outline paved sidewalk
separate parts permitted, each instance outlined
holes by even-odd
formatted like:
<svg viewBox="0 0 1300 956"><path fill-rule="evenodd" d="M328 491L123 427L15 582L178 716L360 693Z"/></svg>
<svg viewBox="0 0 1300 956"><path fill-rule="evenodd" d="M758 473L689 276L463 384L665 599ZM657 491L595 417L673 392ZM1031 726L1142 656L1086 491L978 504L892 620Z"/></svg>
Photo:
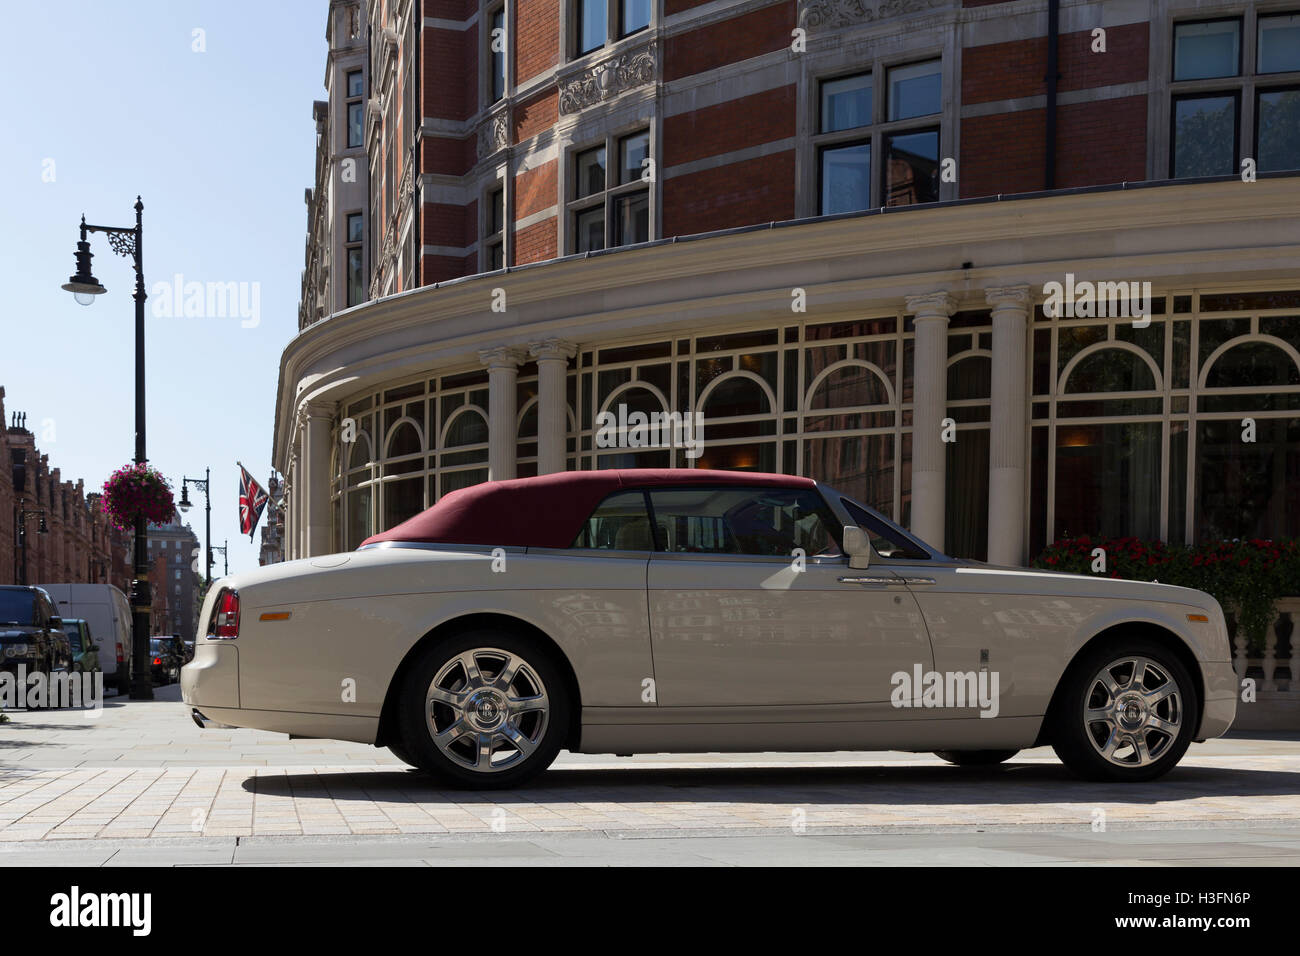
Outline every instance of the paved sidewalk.
<svg viewBox="0 0 1300 956"><path fill-rule="evenodd" d="M37 841L125 841L170 839L210 857L207 841L219 838L214 859L230 852L230 838L471 835L527 837L532 834L636 835L704 839L706 834L843 835L870 829L899 834L926 828L1067 828L1091 834L1094 824L1116 832L1126 827L1280 827L1282 858L1300 859L1294 827L1300 827L1300 737L1231 738L1194 747L1181 766L1162 780L1142 785L1089 784L1071 778L1047 749L1026 752L1007 765L985 769L953 768L930 756L884 753L765 755L664 755L629 759L565 754L535 785L493 794L445 791L372 746L304 740L248 730L202 731L191 722L174 686L160 690L157 702L109 702L98 721L77 712L10 713L11 722L0 726L0 844L14 863Z"/></svg>

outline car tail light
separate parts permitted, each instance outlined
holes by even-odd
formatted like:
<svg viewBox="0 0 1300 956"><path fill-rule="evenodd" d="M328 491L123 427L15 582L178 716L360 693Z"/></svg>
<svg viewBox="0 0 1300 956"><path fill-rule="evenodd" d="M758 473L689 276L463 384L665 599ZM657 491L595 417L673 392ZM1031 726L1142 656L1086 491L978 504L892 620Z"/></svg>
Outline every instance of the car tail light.
<svg viewBox="0 0 1300 956"><path fill-rule="evenodd" d="M123 646L121 642L117 642L116 647L117 663L124 664L125 660Z"/></svg>
<svg viewBox="0 0 1300 956"><path fill-rule="evenodd" d="M230 639L237 638L239 633L239 600L238 593L233 590L225 590L218 596L217 603L213 636L219 639Z"/></svg>
<svg viewBox="0 0 1300 956"><path fill-rule="evenodd" d="M155 657L153 661L153 666L161 666L161 657Z"/></svg>

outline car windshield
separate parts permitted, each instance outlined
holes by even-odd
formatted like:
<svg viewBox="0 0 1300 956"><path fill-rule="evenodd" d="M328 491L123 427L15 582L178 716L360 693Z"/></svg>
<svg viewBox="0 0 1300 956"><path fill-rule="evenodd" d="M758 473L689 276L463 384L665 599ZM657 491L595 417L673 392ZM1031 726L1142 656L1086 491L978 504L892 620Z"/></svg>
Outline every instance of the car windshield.
<svg viewBox="0 0 1300 956"><path fill-rule="evenodd" d="M69 639L71 646L74 651L81 651L81 635L79 623L65 621L63 629Z"/></svg>
<svg viewBox="0 0 1300 956"><path fill-rule="evenodd" d="M32 625L35 607L35 597L33 592L25 589L0 589L0 624Z"/></svg>
<svg viewBox="0 0 1300 956"><path fill-rule="evenodd" d="M164 640L155 638L151 640L151 652L158 653L165 649Z"/></svg>

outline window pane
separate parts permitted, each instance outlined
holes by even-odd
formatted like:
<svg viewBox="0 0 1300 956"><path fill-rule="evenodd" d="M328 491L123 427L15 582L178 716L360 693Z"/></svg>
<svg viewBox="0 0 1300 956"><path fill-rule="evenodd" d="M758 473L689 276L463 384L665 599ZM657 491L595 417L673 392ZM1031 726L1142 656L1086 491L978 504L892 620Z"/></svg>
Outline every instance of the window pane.
<svg viewBox="0 0 1300 956"><path fill-rule="evenodd" d="M1235 170L1236 102L1233 96L1214 95L1205 97L1177 99L1174 104L1173 157L1173 178L1182 178L1233 174Z"/></svg>
<svg viewBox="0 0 1300 956"><path fill-rule="evenodd" d="M1236 20L1224 20L1207 23L1180 24L1175 26L1174 81L1207 78L1236 76L1239 72L1240 22Z"/></svg>
<svg viewBox="0 0 1300 956"><path fill-rule="evenodd" d="M614 244L619 246L648 241L649 237L649 213L648 192L640 192L630 195L618 197L615 201L615 222L616 232Z"/></svg>
<svg viewBox="0 0 1300 956"><path fill-rule="evenodd" d="M505 79L505 43L504 8L498 10L492 15L491 30L489 37L489 47L492 59L492 69L491 92L493 101L501 99L504 93Z"/></svg>
<svg viewBox="0 0 1300 956"><path fill-rule="evenodd" d="M1258 73L1300 71L1300 14L1281 16L1261 17L1258 26Z"/></svg>
<svg viewBox="0 0 1300 956"><path fill-rule="evenodd" d="M1260 171L1288 170L1300 168L1300 89L1262 91L1258 96L1257 164Z"/></svg>
<svg viewBox="0 0 1300 956"><path fill-rule="evenodd" d="M362 145L363 133L363 104L359 102L348 104L348 147L358 147Z"/></svg>
<svg viewBox="0 0 1300 956"><path fill-rule="evenodd" d="M361 71L352 71L347 74L347 97L358 97L363 95L363 75Z"/></svg>
<svg viewBox="0 0 1300 956"><path fill-rule="evenodd" d="M825 133L871 125L872 119L872 90L870 73L821 82L820 132Z"/></svg>
<svg viewBox="0 0 1300 956"><path fill-rule="evenodd" d="M504 258L503 245L499 243L488 245L485 267L487 271L494 271L504 267Z"/></svg>
<svg viewBox="0 0 1300 956"><path fill-rule="evenodd" d="M934 114L941 112L941 84L940 61L936 60L892 69L889 72L889 121Z"/></svg>
<svg viewBox="0 0 1300 956"><path fill-rule="evenodd" d="M804 444L804 474L849 494L880 509L893 511L894 455L894 436L872 434L840 437L807 439Z"/></svg>
<svg viewBox="0 0 1300 956"><path fill-rule="evenodd" d="M605 169L606 159L604 146L577 154L575 161L577 174L576 178L577 198L582 198L603 191L605 187Z"/></svg>
<svg viewBox="0 0 1300 956"><path fill-rule="evenodd" d="M504 211L504 191L499 189L493 191L488 198L490 206L488 219L489 231L492 235L503 231Z"/></svg>
<svg viewBox="0 0 1300 956"><path fill-rule="evenodd" d="M605 248L604 237L604 207L597 207L578 214L575 218L576 239L575 244L575 252L595 251Z"/></svg>
<svg viewBox="0 0 1300 956"><path fill-rule="evenodd" d="M1196 537L1198 542L1237 538L1278 539L1300 535L1300 419L1259 419L1255 442L1242 442L1240 421L1204 421L1197 426Z"/></svg>
<svg viewBox="0 0 1300 956"><path fill-rule="evenodd" d="M909 134L885 137L886 176L884 205L898 206L937 201L939 197L938 159L939 147L939 132L935 130Z"/></svg>
<svg viewBox="0 0 1300 956"><path fill-rule="evenodd" d="M352 242L358 242L363 240L363 216L358 213L356 214L350 214L347 219L347 241Z"/></svg>
<svg viewBox="0 0 1300 956"><path fill-rule="evenodd" d="M602 46L606 43L607 29L607 0L577 0L578 24L578 54L584 54Z"/></svg>
<svg viewBox="0 0 1300 956"><path fill-rule="evenodd" d="M370 487L349 492L347 496L347 516L348 522L346 547L349 551L357 548L365 538L371 535L371 517L370 513L371 491Z"/></svg>
<svg viewBox="0 0 1300 956"><path fill-rule="evenodd" d="M988 507L990 448L990 431L982 428L960 431L957 441L947 443L945 452L947 473L946 490L944 551L951 556L987 560L988 530Z"/></svg>
<svg viewBox="0 0 1300 956"><path fill-rule="evenodd" d="M821 153L821 214L825 215L867 209L870 204L870 160L871 148L868 142L841 147L823 149Z"/></svg>
<svg viewBox="0 0 1300 956"><path fill-rule="evenodd" d="M622 0L622 25L621 36L626 36L649 25L651 0Z"/></svg>
<svg viewBox="0 0 1300 956"><path fill-rule="evenodd" d="M682 488L650 491L651 503L661 540L661 550L678 553L704 552L788 557L795 548L802 548L809 556L840 553L836 535L839 526L816 491L792 489Z"/></svg>
<svg viewBox="0 0 1300 956"><path fill-rule="evenodd" d="M361 248L352 248L347 250L347 306L357 305L364 300L364 281Z"/></svg>
<svg viewBox="0 0 1300 956"><path fill-rule="evenodd" d="M572 544L573 548L590 548L646 551L655 550L643 491L625 491L614 493L600 503L584 525Z"/></svg>
<svg viewBox="0 0 1300 956"><path fill-rule="evenodd" d="M1101 425L1071 425L1058 427L1054 540L1084 535L1125 536L1159 538L1160 526L1161 423L1121 423Z"/></svg>
<svg viewBox="0 0 1300 956"><path fill-rule="evenodd" d="M384 485L384 528L389 529L424 510L423 497L424 483L423 479L416 477L389 482Z"/></svg>
<svg viewBox="0 0 1300 956"><path fill-rule="evenodd" d="M649 157L648 144L649 136L648 132L642 132L624 138L619 142L620 162L620 183L625 184L638 181L643 174L643 161Z"/></svg>

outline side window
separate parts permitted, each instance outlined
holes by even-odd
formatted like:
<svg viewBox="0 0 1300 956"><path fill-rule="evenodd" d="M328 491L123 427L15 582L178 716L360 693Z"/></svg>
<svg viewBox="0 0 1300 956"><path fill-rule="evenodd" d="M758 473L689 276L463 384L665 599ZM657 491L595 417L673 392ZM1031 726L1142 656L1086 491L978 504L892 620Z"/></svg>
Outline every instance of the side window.
<svg viewBox="0 0 1300 956"><path fill-rule="evenodd" d="M655 546L647 511L644 491L617 491L602 501L584 524L570 547L576 548L630 551L653 551Z"/></svg>
<svg viewBox="0 0 1300 956"><path fill-rule="evenodd" d="M929 555L899 530L850 499L841 497L841 503L855 523L868 534L873 549L882 557L891 557L921 559L928 559Z"/></svg>
<svg viewBox="0 0 1300 956"><path fill-rule="evenodd" d="M660 539L660 550L672 553L710 553L789 557L797 547L810 556L832 556L841 554L837 538L837 523L817 492L807 489L713 487L650 490L651 506Z"/></svg>

